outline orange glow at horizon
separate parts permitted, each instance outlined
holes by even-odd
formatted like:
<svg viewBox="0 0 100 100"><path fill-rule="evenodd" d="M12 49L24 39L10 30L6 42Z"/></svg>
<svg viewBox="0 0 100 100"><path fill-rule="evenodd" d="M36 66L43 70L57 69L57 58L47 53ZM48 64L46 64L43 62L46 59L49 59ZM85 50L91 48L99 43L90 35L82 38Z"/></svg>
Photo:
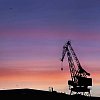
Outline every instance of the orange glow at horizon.
<svg viewBox="0 0 100 100"><path fill-rule="evenodd" d="M56 87L58 85L62 85L66 84L66 81L68 77L68 75L65 71L63 72L59 70L60 71L24 71L26 70L22 71L14 71L13 73L13 70L11 71L12 70L8 71L8 74L5 73L5 75L1 75L0 78L0 83L1 81L0 86L0 88L3 88L2 85L7 88L8 86L8 88L12 86L10 86L8 85L10 82L10 85L12 84L13 87L15 83L16 84L19 83L19 84L23 83L23 86L20 87L22 87L26 86L27 83L27 87L32 88L34 86L35 88L39 88L39 87L43 88L48 87L52 85L54 85ZM33 86L31 85L29 84L33 84ZM4 70L3 71L4 73Z"/></svg>
<svg viewBox="0 0 100 100"><path fill-rule="evenodd" d="M5 75L3 74L2 76L2 73L0 73L1 74L0 77L0 88L3 88L3 86L6 88L11 88L11 86L16 88L16 85L14 84L22 84L22 86L20 87L34 88L34 87L38 89L40 88L41 90L41 88L44 89L50 86L54 86L56 89L56 87L58 88L62 88L68 85L67 82L70 78L71 80L70 73L67 71L56 70L54 71L55 70L47 71L49 70L45 71L26 71L28 70L21 71L15 70L17 71L9 70L8 72L7 68L5 71L3 68L3 73L4 73L5 73ZM93 85L100 85L100 80L98 80L98 77L100 77L100 75L97 71L97 73L91 73L91 76L93 80ZM9 73L7 75L6 71L7 72Z"/></svg>

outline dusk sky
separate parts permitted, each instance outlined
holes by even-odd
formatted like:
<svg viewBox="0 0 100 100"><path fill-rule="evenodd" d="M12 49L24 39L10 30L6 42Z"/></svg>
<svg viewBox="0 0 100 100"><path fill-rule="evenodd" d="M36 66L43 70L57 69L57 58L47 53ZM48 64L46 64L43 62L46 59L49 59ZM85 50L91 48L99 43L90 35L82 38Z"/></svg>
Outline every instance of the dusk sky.
<svg viewBox="0 0 100 100"><path fill-rule="evenodd" d="M49 87L53 87L55 91L68 92L68 87L67 80L71 79L68 65L67 56L65 57L63 65L64 70L62 71L60 70L62 66L60 59L62 55L62 48L66 41L71 40L71 44L82 66L86 71L90 73L93 80L93 86L91 91L92 95L96 96L100 96L100 0L0 0L0 89L24 88L30 88L37 89L48 90Z"/></svg>

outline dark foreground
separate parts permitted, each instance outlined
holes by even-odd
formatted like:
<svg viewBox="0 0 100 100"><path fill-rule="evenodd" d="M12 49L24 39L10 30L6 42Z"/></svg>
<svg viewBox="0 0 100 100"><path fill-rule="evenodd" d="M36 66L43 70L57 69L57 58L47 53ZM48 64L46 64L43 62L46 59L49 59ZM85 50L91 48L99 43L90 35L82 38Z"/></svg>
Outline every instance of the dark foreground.
<svg viewBox="0 0 100 100"><path fill-rule="evenodd" d="M30 100L37 99L47 99L45 100L50 99L54 99L69 100L100 100L100 97L88 97L76 95L68 95L63 93L59 93L55 91L52 92L40 90L28 89L15 89L11 90L0 90L0 99L2 99L2 100L6 98L7 99L26 99Z"/></svg>

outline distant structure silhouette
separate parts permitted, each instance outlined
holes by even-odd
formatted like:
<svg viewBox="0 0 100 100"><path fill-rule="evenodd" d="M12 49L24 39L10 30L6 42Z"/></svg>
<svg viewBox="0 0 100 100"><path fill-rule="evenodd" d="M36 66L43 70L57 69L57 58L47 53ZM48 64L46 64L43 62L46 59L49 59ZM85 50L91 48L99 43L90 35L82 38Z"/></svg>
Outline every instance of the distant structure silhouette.
<svg viewBox="0 0 100 100"><path fill-rule="evenodd" d="M53 87L49 87L49 91L52 92L53 92Z"/></svg>
<svg viewBox="0 0 100 100"><path fill-rule="evenodd" d="M92 86L92 78L87 78L87 76L90 76L90 73L86 72L82 67L73 49L71 45L71 42L69 41L67 41L63 47L63 49L61 61L63 62L66 52L67 54L67 55L69 66L71 77L72 80L68 80L69 89L70 91L70 95L74 94L78 94L82 95L91 96L90 91L89 85L90 86ZM74 63L76 63L76 64L78 68L78 69L77 71Z"/></svg>

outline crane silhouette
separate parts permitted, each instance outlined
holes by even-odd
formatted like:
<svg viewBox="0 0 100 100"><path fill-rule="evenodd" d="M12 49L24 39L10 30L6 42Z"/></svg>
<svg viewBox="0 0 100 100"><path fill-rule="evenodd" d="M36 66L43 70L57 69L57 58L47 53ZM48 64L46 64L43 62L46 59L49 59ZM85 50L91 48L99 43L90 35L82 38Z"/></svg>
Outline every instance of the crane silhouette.
<svg viewBox="0 0 100 100"><path fill-rule="evenodd" d="M88 86L92 86L92 78L88 78L87 76L90 76L90 73L89 73L83 69L77 57L75 52L74 51L74 50L71 45L71 41L67 41L64 45L63 48L61 61L63 62L64 59L66 54L67 54L67 55L69 66L71 77L72 80L68 80L69 89L70 91L71 89L70 94L75 94L73 93L84 95L91 96L90 92L90 88L88 88ZM76 64L78 68L77 70L74 63L76 63Z"/></svg>

